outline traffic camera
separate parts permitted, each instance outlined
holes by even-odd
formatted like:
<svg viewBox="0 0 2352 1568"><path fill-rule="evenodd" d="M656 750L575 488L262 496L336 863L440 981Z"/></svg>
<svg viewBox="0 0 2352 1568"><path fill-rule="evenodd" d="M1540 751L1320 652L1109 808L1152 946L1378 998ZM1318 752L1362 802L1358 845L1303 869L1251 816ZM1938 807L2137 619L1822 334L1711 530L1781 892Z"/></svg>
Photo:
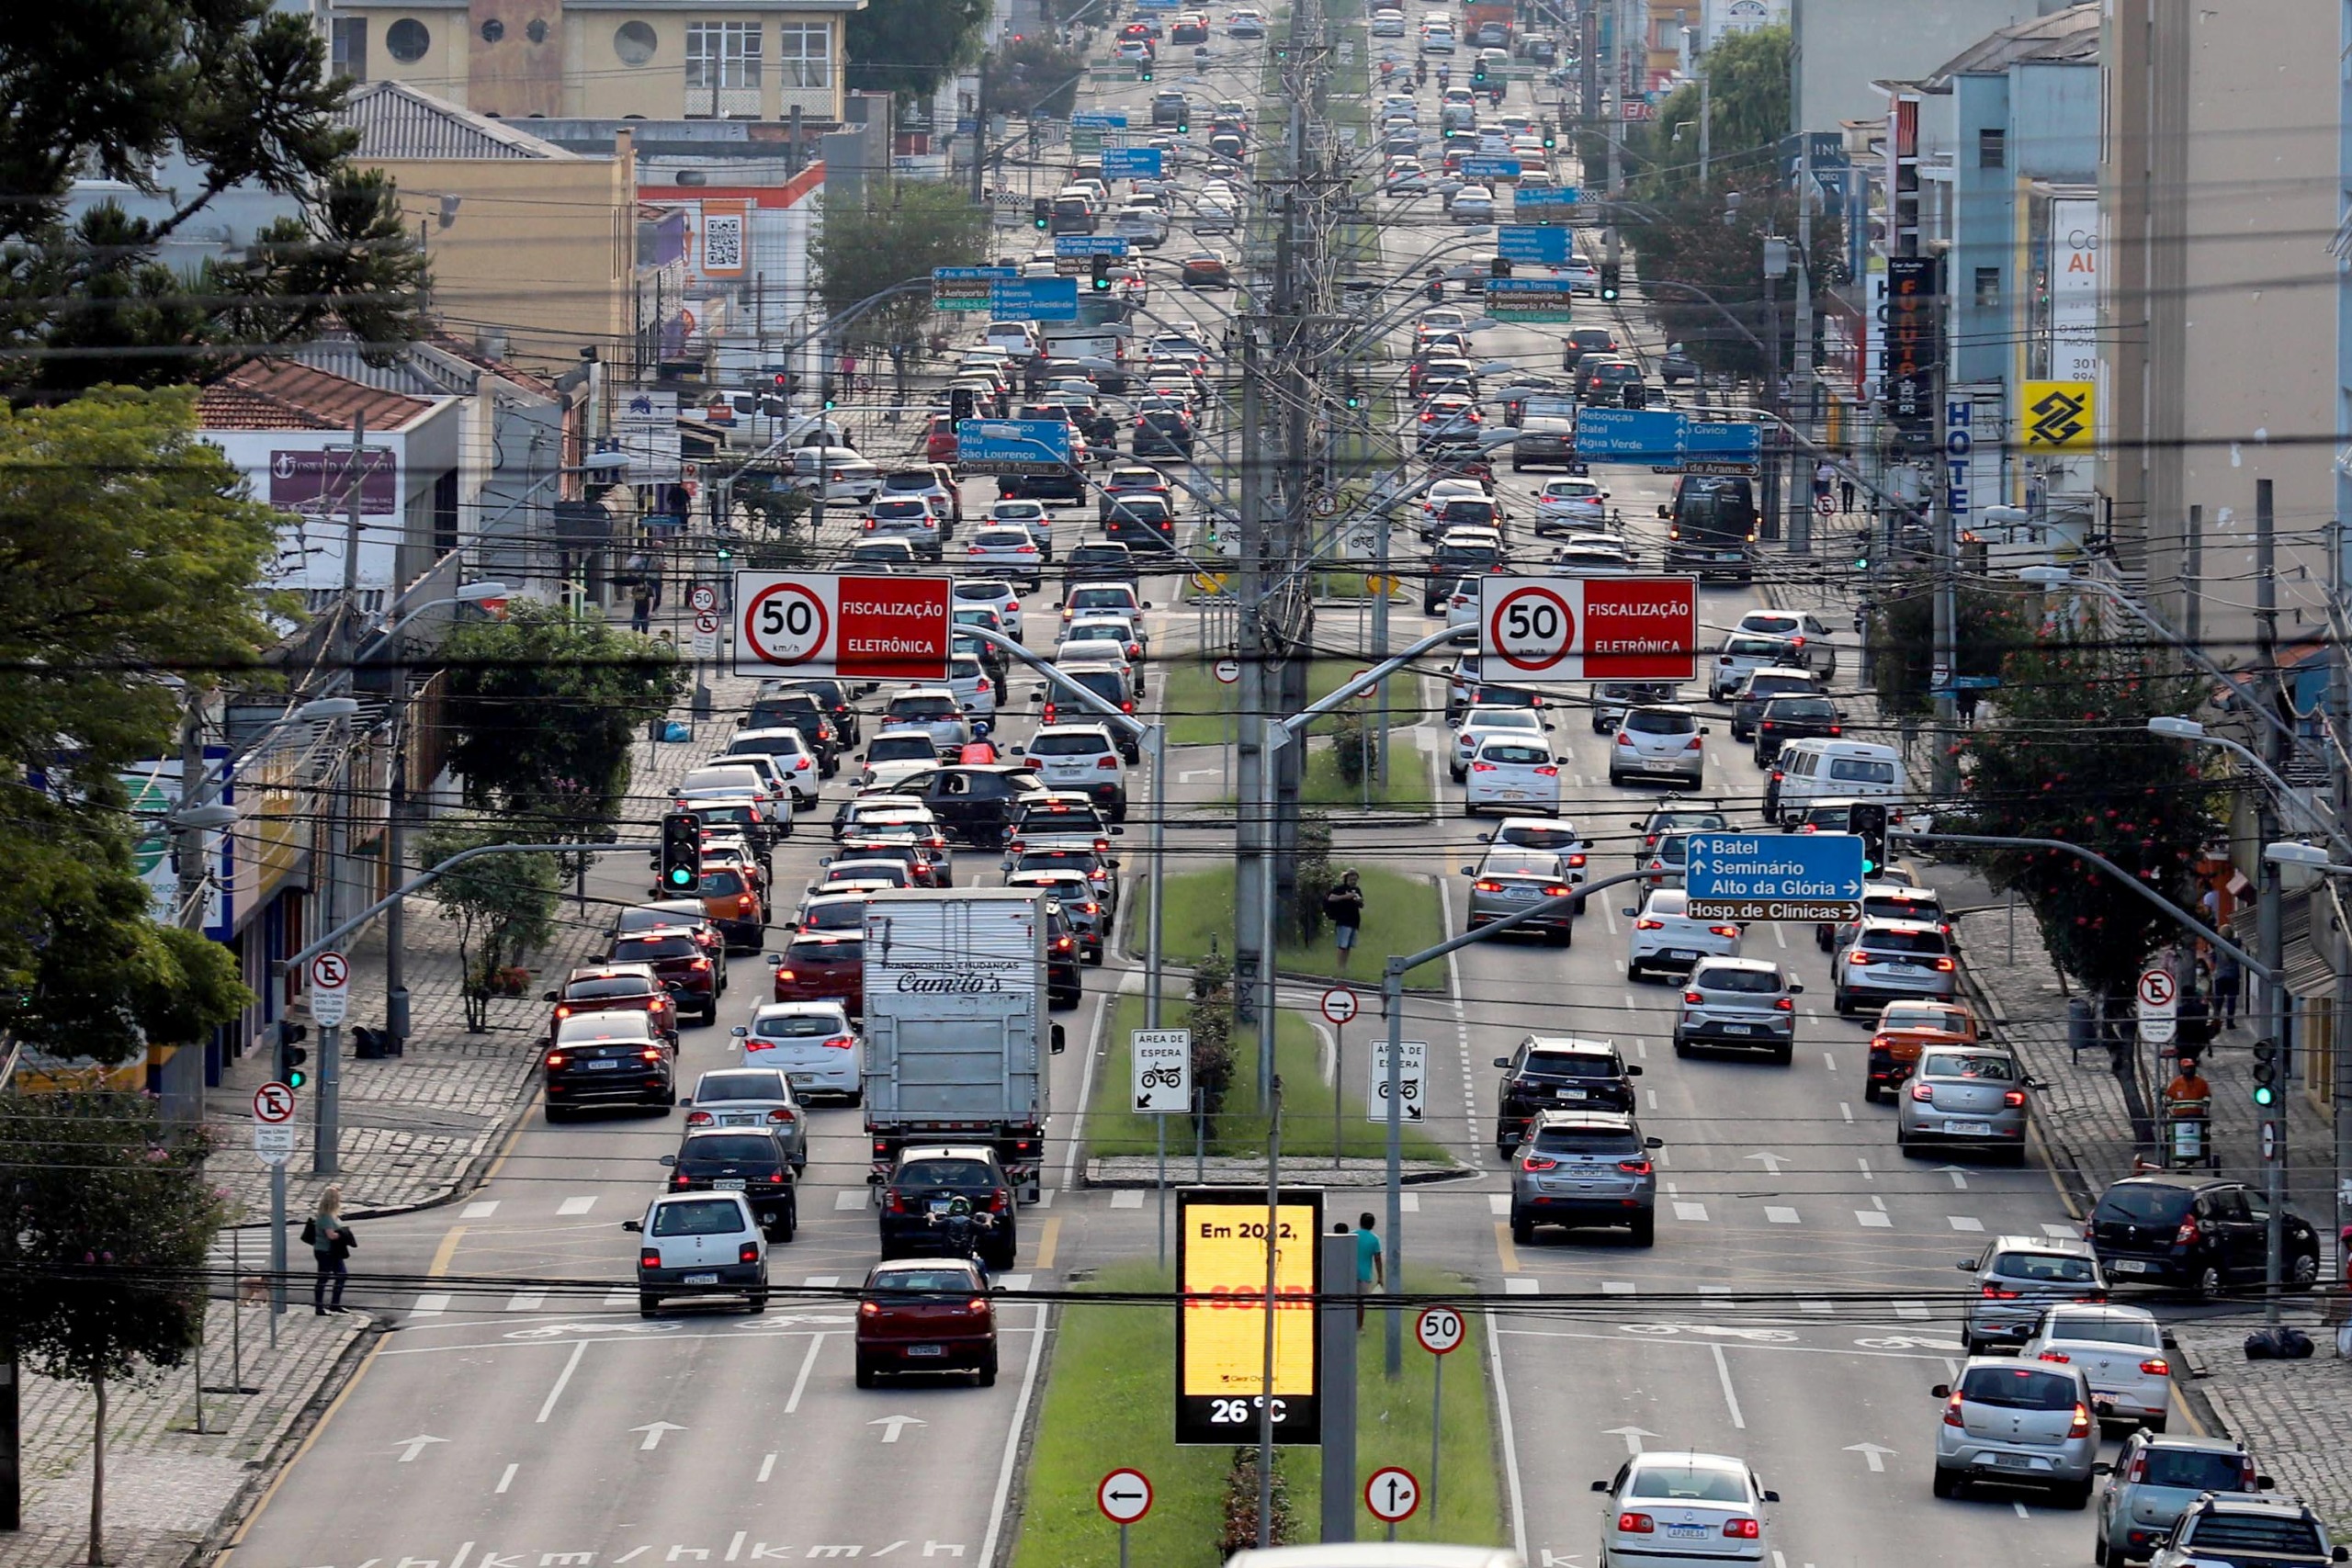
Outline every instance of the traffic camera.
<svg viewBox="0 0 2352 1568"><path fill-rule="evenodd" d="M698 816L692 812L672 812L663 817L660 866L662 891L674 895L693 892L699 885L701 867L701 823Z"/></svg>

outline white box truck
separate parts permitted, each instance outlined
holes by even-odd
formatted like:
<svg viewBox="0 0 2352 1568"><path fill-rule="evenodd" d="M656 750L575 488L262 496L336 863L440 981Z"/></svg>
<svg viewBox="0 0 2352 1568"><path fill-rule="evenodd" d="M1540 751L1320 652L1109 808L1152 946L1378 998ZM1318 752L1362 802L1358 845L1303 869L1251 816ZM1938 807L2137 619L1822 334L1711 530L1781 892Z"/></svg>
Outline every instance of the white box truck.
<svg viewBox="0 0 2352 1568"><path fill-rule="evenodd" d="M877 1183L907 1143L988 1143L1025 1203L1040 1197L1049 1091L1047 1056L1065 1048L1061 1026L1046 1024L1047 919L1044 896L1015 888L879 891L866 908L864 967L865 1122Z"/></svg>

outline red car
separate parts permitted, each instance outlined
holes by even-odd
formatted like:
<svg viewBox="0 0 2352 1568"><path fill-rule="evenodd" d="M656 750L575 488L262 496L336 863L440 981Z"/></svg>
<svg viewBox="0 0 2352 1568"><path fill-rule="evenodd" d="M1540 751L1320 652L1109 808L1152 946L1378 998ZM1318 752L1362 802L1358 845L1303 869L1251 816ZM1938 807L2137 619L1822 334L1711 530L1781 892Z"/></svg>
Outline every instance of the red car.
<svg viewBox="0 0 2352 1568"><path fill-rule="evenodd" d="M925 457L927 462L953 464L957 460L958 444L956 422L951 415L933 415L925 435Z"/></svg>
<svg viewBox="0 0 2352 1568"><path fill-rule="evenodd" d="M964 1258L903 1259L880 1263L870 1270L861 1292L855 1339L855 1383L871 1389L882 1372L968 1371L979 1386L993 1386L999 1366L990 1289L978 1266Z"/></svg>
<svg viewBox="0 0 2352 1568"><path fill-rule="evenodd" d="M853 1017L862 1017L863 933L802 933L796 936L784 952L769 960L775 967L774 998L778 1001L840 1001Z"/></svg>
<svg viewBox="0 0 2352 1568"><path fill-rule="evenodd" d="M647 964L673 991L682 1008L694 1008L704 1025L717 1022L718 983L714 961L693 929L683 927L661 927L616 937L607 962L615 965Z"/></svg>

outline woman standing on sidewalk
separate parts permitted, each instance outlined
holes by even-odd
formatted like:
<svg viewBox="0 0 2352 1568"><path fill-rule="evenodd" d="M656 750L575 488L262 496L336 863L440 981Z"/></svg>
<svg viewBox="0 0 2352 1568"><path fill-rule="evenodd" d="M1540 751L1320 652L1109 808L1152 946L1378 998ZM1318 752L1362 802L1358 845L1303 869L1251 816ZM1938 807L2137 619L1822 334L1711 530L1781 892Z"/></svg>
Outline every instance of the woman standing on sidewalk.
<svg viewBox="0 0 2352 1568"><path fill-rule="evenodd" d="M303 1237L312 1247L318 1269L314 1280L314 1315L343 1313L342 1298L347 1280L346 1258L356 1247L356 1239L348 1224L340 1218L342 1196L339 1185L329 1185L321 1195L314 1215L304 1226ZM331 1276L334 1283L331 1302L327 1287Z"/></svg>

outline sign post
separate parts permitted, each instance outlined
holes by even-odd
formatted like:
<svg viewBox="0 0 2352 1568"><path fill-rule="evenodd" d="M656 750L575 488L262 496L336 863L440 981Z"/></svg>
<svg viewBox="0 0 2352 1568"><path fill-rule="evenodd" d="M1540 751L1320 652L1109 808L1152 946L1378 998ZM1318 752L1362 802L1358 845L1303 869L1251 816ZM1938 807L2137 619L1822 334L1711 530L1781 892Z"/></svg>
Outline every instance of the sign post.
<svg viewBox="0 0 2352 1568"><path fill-rule="evenodd" d="M1192 1106L1191 1042L1189 1030L1136 1031L1131 1032L1131 1059L1136 1111L1152 1117L1156 1128L1159 1261L1166 1263L1167 1210L1166 1125L1168 1116L1188 1114Z"/></svg>
<svg viewBox="0 0 2352 1568"><path fill-rule="evenodd" d="M1365 1482L1364 1495L1368 1509L1387 1526L1386 1540L1395 1541L1397 1524L1413 1514L1419 1507L1421 1495L1419 1482L1410 1472L1401 1467L1390 1466L1374 1471Z"/></svg>
<svg viewBox="0 0 2352 1568"><path fill-rule="evenodd" d="M1129 1568L1128 1528L1148 1513L1153 1504L1153 1490L1149 1480L1140 1472L1127 1467L1111 1471L1098 1485L1097 1501L1100 1511L1118 1527L1120 1568Z"/></svg>
<svg viewBox="0 0 2352 1568"><path fill-rule="evenodd" d="M1338 1086L1344 1082L1343 1025L1358 1015L1359 1001L1355 992L1348 987L1336 987L1324 991L1320 1000L1321 1013L1333 1027L1334 1046L1332 1080L1334 1087L1332 1166L1336 1170L1341 1166L1342 1122L1341 1096L1338 1092Z"/></svg>
<svg viewBox="0 0 2352 1568"><path fill-rule="evenodd" d="M1442 1305L1426 1308L1416 1320L1416 1340L1433 1356L1431 1470L1429 1484L1429 1497L1433 1521L1436 1516L1442 1448L1442 1371L1446 1356L1462 1344L1465 1335L1465 1325L1458 1311Z"/></svg>
<svg viewBox="0 0 2352 1568"><path fill-rule="evenodd" d="M1707 833L1687 835L1685 883L1690 915L1694 919L1752 921L1841 921L1860 919L1863 886L1863 840L1859 834Z"/></svg>
<svg viewBox="0 0 2352 1568"><path fill-rule="evenodd" d="M1372 1054L1367 1097L1367 1122L1383 1122L1389 1121L1392 1098L1402 1123L1419 1124L1424 1118L1427 1043L1400 1041L1396 1063L1392 1066L1387 1042L1375 1040Z"/></svg>

